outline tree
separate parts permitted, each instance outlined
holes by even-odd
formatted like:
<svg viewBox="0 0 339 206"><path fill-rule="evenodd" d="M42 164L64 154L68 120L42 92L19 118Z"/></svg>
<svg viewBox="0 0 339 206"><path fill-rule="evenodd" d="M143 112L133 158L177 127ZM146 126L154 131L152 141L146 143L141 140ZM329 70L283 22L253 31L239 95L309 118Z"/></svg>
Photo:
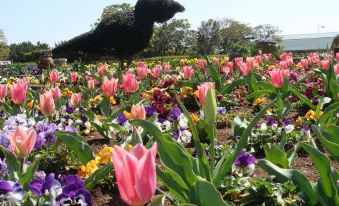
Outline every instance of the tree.
<svg viewBox="0 0 339 206"><path fill-rule="evenodd" d="M201 24L198 29L197 32L197 49L199 54L212 54L216 52L218 52L219 45L221 41L220 30L220 22L217 21L212 19L209 19L209 20L201 22Z"/></svg>
<svg viewBox="0 0 339 206"><path fill-rule="evenodd" d="M11 44L10 47L10 59L17 62L35 62L41 54L45 52L49 52L50 49L47 43L37 42L37 44L35 46L32 42L28 41L27 42L23 42L15 44Z"/></svg>
<svg viewBox="0 0 339 206"><path fill-rule="evenodd" d="M187 19L174 19L164 23L155 27L153 35L150 44L149 50L152 55L180 55L186 53L191 50L193 46L192 39L194 39L194 35L195 31L191 30L191 25L189 24Z"/></svg>
<svg viewBox="0 0 339 206"><path fill-rule="evenodd" d="M4 33L0 28L0 60L6 60L8 58L10 51L9 46L8 48L6 38Z"/></svg>
<svg viewBox="0 0 339 206"><path fill-rule="evenodd" d="M262 24L264 25L259 25L255 27L254 27L253 31L255 40L259 42L264 41L279 41L280 39L281 38L277 35L281 32L279 29L279 28L269 24Z"/></svg>
<svg viewBox="0 0 339 206"><path fill-rule="evenodd" d="M250 40L253 34L253 32L252 28L248 25L237 21L232 19L224 19L220 21L221 27L220 33L222 39L221 44L221 48L220 48L223 53L229 53L233 51L238 50L243 45L247 45L252 44Z"/></svg>

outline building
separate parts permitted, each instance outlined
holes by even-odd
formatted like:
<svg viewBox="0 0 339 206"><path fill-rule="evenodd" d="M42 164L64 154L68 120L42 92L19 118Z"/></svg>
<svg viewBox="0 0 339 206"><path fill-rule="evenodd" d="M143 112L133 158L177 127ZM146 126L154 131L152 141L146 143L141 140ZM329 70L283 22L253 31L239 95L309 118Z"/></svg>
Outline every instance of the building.
<svg viewBox="0 0 339 206"><path fill-rule="evenodd" d="M339 51L339 32L329 32L327 33L317 33L303 34L287 35L283 35L282 38L281 46L283 50L288 51L296 52L313 51L324 51L326 50Z"/></svg>

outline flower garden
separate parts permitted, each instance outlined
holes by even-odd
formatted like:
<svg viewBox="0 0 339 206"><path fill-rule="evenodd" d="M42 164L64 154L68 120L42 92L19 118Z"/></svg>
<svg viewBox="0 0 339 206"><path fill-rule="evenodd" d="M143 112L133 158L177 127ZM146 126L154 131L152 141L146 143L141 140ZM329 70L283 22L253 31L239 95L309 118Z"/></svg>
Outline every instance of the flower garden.
<svg viewBox="0 0 339 206"><path fill-rule="evenodd" d="M294 59L293 53L265 54L259 52L256 56L231 60L225 56L185 59L174 58L160 61L134 61L125 71L121 71L117 64L100 63L87 65L76 63L66 67L35 71L16 68L20 75L15 74L15 68L4 69L1 76L0 97L1 118L0 143L0 205L209 205L338 205L339 134L339 86L338 82L339 68L339 55L312 53Z"/></svg>

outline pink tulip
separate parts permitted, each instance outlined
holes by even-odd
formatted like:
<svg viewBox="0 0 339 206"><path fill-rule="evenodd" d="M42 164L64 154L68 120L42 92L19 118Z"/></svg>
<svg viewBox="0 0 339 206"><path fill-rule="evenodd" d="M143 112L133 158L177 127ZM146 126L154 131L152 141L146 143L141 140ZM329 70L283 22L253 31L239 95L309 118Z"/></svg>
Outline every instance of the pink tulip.
<svg viewBox="0 0 339 206"><path fill-rule="evenodd" d="M78 73L76 72L71 72L70 75L70 79L72 83L78 82L77 81L78 77Z"/></svg>
<svg viewBox="0 0 339 206"><path fill-rule="evenodd" d="M207 62L206 61L202 59L198 59L197 62L197 68L203 70L205 70L207 65Z"/></svg>
<svg viewBox="0 0 339 206"><path fill-rule="evenodd" d="M159 74L162 68L161 69L161 65L158 65L154 67L152 71L152 75L154 79L155 77L155 79L159 77Z"/></svg>
<svg viewBox="0 0 339 206"><path fill-rule="evenodd" d="M228 61L227 66L232 73L234 69L234 63L233 62L229 62Z"/></svg>
<svg viewBox="0 0 339 206"><path fill-rule="evenodd" d="M93 80L88 80L87 84L88 83L87 87L88 89L89 90L91 91L94 90L95 86L95 81Z"/></svg>
<svg viewBox="0 0 339 206"><path fill-rule="evenodd" d="M132 105L131 112L131 118L134 119L146 119L146 111L143 105Z"/></svg>
<svg viewBox="0 0 339 206"><path fill-rule="evenodd" d="M100 76L104 76L106 71L107 67L106 65L101 65L103 66L98 67L98 73Z"/></svg>
<svg viewBox="0 0 339 206"><path fill-rule="evenodd" d="M50 72L49 73L49 78L52 83L57 83L59 79L58 71L54 70Z"/></svg>
<svg viewBox="0 0 339 206"><path fill-rule="evenodd" d="M147 65L142 61L138 61L137 63L137 67L147 67Z"/></svg>
<svg viewBox="0 0 339 206"><path fill-rule="evenodd" d="M126 204L131 205L146 205L153 197L155 193L156 187L156 165L155 161L157 150L157 144L156 143L148 150L141 144L137 144L130 153L115 144L113 152L111 156L113 164L115 176L117 184L121 198Z"/></svg>
<svg viewBox="0 0 339 206"><path fill-rule="evenodd" d="M336 55L336 61L339 62L339 52L337 52Z"/></svg>
<svg viewBox="0 0 339 206"><path fill-rule="evenodd" d="M286 61L281 61L280 64L280 68L283 69L288 69L288 62Z"/></svg>
<svg viewBox="0 0 339 206"><path fill-rule="evenodd" d="M199 86L198 87L198 95L199 101L202 106L204 106L206 96L209 89L215 89L215 83L207 82L205 83L204 83Z"/></svg>
<svg viewBox="0 0 339 206"><path fill-rule="evenodd" d="M137 91L139 87L139 84L137 80L136 79L134 74L130 72L127 72L127 73L123 75L123 85L122 83L124 91L129 93L133 93Z"/></svg>
<svg viewBox="0 0 339 206"><path fill-rule="evenodd" d="M109 79L105 77L104 80L104 81L101 87L102 91L102 93L106 96L114 96L117 90L118 86L118 80L114 78L113 77L110 81Z"/></svg>
<svg viewBox="0 0 339 206"><path fill-rule="evenodd" d="M41 95L40 96L40 107L42 114L44 114L46 116L50 116L54 113L55 109L55 105L53 96L52 92L46 92L45 94Z"/></svg>
<svg viewBox="0 0 339 206"><path fill-rule="evenodd" d="M170 71L171 67L169 63L167 62L166 61L163 65L164 72L165 71Z"/></svg>
<svg viewBox="0 0 339 206"><path fill-rule="evenodd" d="M18 81L17 83L12 85L10 89L11 96L14 103L19 105L24 103L25 102L28 86L24 81Z"/></svg>
<svg viewBox="0 0 339 206"><path fill-rule="evenodd" d="M58 87L54 87L56 88L53 88L50 90L54 99L57 99L61 97L62 95L61 91Z"/></svg>
<svg viewBox="0 0 339 206"><path fill-rule="evenodd" d="M255 58L253 57L248 57L246 60L246 64L248 69L251 70L254 68Z"/></svg>
<svg viewBox="0 0 339 206"><path fill-rule="evenodd" d="M302 66L304 67L302 68L307 68L308 66L308 60L303 58L304 59L300 59L302 60L300 61Z"/></svg>
<svg viewBox="0 0 339 206"><path fill-rule="evenodd" d="M71 106L73 107L79 104L81 100L82 96L81 93L73 93L71 97L70 102Z"/></svg>
<svg viewBox="0 0 339 206"><path fill-rule="evenodd" d="M274 87L279 88L283 87L284 83L284 78L289 78L289 74L288 70L272 70L274 71L270 71L269 74L271 78L272 84Z"/></svg>
<svg viewBox="0 0 339 206"><path fill-rule="evenodd" d="M189 80L190 80L194 72L194 71L193 67L189 66L184 66L183 69L183 75L184 79Z"/></svg>
<svg viewBox="0 0 339 206"><path fill-rule="evenodd" d="M247 65L246 63L241 63L239 66L240 71L242 72L243 76L247 76L251 71L251 70Z"/></svg>
<svg viewBox="0 0 339 206"><path fill-rule="evenodd" d="M321 61L321 65L323 69L329 69L330 65L330 60L328 59L323 60Z"/></svg>
<svg viewBox="0 0 339 206"><path fill-rule="evenodd" d="M21 126L18 126L10 137L9 139L10 141L10 145L14 154L18 157L21 158L28 156L33 149L36 141L36 132L33 127L29 129L25 127Z"/></svg>
<svg viewBox="0 0 339 206"><path fill-rule="evenodd" d="M336 75L339 75L339 64L336 64L334 67L334 71Z"/></svg>
<svg viewBox="0 0 339 206"><path fill-rule="evenodd" d="M257 55L256 57L255 55L255 61L256 63L261 64L262 62L262 56L261 55Z"/></svg>
<svg viewBox="0 0 339 206"><path fill-rule="evenodd" d="M148 66L138 66L137 69L137 75L140 80L142 80L146 78L148 73L150 72L148 68L146 67Z"/></svg>
<svg viewBox="0 0 339 206"><path fill-rule="evenodd" d="M1 84L0 87L0 98L5 98L6 97L8 92L8 88L6 84Z"/></svg>

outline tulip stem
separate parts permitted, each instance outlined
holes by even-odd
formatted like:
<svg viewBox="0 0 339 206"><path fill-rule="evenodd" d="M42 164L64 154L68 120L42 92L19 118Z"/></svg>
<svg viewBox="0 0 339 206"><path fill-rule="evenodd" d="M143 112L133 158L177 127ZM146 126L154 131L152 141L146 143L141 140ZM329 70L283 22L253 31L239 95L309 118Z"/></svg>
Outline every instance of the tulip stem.
<svg viewBox="0 0 339 206"><path fill-rule="evenodd" d="M25 158L20 158L20 175L22 175L24 171L24 168Z"/></svg>
<svg viewBox="0 0 339 206"><path fill-rule="evenodd" d="M170 196L164 192L164 191L157 187L156 190L160 193L162 194L167 198L173 203L174 201L174 199Z"/></svg>

